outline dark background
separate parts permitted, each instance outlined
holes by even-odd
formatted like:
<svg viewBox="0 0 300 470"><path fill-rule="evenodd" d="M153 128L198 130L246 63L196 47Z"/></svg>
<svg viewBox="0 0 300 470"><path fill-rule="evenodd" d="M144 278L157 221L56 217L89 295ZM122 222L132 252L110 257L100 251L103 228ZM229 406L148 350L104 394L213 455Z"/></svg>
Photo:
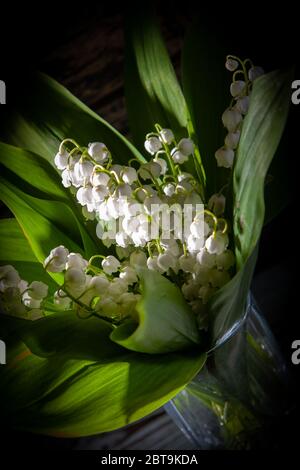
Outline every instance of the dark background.
<svg viewBox="0 0 300 470"><path fill-rule="evenodd" d="M124 134L129 135L124 99L123 63L124 55L123 24L124 8L115 4L86 1L79 5L63 3L8 5L1 13L0 52L0 79L5 80L7 88L7 108L11 100L15 100L32 70L38 69L52 76ZM175 2L157 2L157 11L163 34L177 74L180 79L180 53L185 32L197 14L205 26L213 29L221 36L229 36L237 46L237 50L247 51L248 55L267 70L298 62L299 52L297 48L299 37L297 33L299 17L297 11L286 3L277 8L266 10L251 4L227 4L222 9L216 4L211 9L199 3L186 1L176 8ZM291 370L291 393L297 399L300 368L291 364L291 343L300 337L297 296L299 236L298 221L298 187L297 173L299 153L297 140L300 106L291 106L290 141L285 163L292 168L290 177L291 202L281 215L264 229L261 240L259 255L253 286L253 292L269 321ZM75 440L59 440L6 430L2 430L1 445L12 445L30 448L63 449L85 448L85 444ZM276 432L280 437L280 448L291 448L297 445L296 426L299 420L299 411L297 405L293 413L277 425ZM161 412L157 416L151 417L144 423L132 426L127 432L137 436L135 444L141 448L149 442L140 437L149 424L160 427L163 419L166 428L161 430L160 440L169 432L177 436L175 427L165 421ZM111 447L118 439L114 433L104 439L95 441L95 446ZM0 115L5 118L4 107L0 107ZM177 445L189 445L184 441L179 441ZM125 2L128 9L134 2ZM119 449L124 441L120 438ZM8 213L2 206L3 214ZM129 14L134 15L134 7Z"/></svg>

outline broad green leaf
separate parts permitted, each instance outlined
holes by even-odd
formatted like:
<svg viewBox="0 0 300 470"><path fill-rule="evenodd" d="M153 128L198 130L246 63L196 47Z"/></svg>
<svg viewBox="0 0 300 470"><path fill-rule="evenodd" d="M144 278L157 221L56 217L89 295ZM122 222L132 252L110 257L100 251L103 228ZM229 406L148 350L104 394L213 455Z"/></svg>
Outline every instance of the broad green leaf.
<svg viewBox="0 0 300 470"><path fill-rule="evenodd" d="M1 199L14 214L28 241L32 250L38 261L42 263L49 253L51 249L59 245L64 245L71 251L78 252L82 252L82 247L75 242L69 235L70 231L65 231L63 222L59 225L61 214L66 215L70 218L72 217L72 212L67 206L59 202L52 203L52 201L41 201L28 195L7 181L0 178L0 185ZM60 274L50 274L55 280L61 280Z"/></svg>
<svg viewBox="0 0 300 470"><path fill-rule="evenodd" d="M7 174L9 179L13 179L21 185L23 190L26 189L26 192L34 196L46 199L57 199L65 202L70 200L69 194L63 186L59 175L47 161L38 155L20 148L0 142L0 165L10 171L5 173ZM3 174L3 168L2 169L1 174Z"/></svg>
<svg viewBox="0 0 300 470"><path fill-rule="evenodd" d="M286 120L289 106L291 72L283 72L275 71L256 80L252 91L249 111L244 121L236 161L233 172L234 224L235 247L238 271L234 278L215 295L210 305L212 314L211 319L211 326L212 344L217 345L226 339L232 331L236 330L245 313L246 300L249 290L256 259L256 250L264 221L264 187L266 174L280 140Z"/></svg>
<svg viewBox="0 0 300 470"><path fill-rule="evenodd" d="M95 318L84 320L77 319L73 312L63 312L34 322L10 319L0 316L1 331L6 331L5 339L7 346L7 365L1 368L0 406L2 423L8 423L14 427L52 435L68 437L88 435L113 430L143 417L161 406L178 393L196 374L205 363L205 356L195 352L175 353L160 355L151 355L129 352L107 339L112 327Z"/></svg>
<svg viewBox="0 0 300 470"><path fill-rule="evenodd" d="M126 323L115 329L111 335L111 339L121 345L131 350L136 351L157 354L195 347L200 348L200 337L197 326L195 317L183 297L177 286L158 273L147 269L143 269L138 273L141 280L142 296L136 307L137 313L137 323L130 322Z"/></svg>
<svg viewBox="0 0 300 470"><path fill-rule="evenodd" d="M134 141L138 148L143 152L145 135L154 130L154 126L157 122L164 127L170 128L179 136L185 135L184 129L188 126L188 114L186 104L178 81L152 11L147 8L147 15L142 4L133 14L127 14L127 19L125 39L126 48L125 63L125 90L129 122Z"/></svg>
<svg viewBox="0 0 300 470"><path fill-rule="evenodd" d="M155 124L159 123L163 127L172 129L177 139L189 136L195 141L195 132L183 94L175 73L162 37L152 8L148 4L147 15L144 14L144 4L134 10L134 14L128 13L125 34L125 91L129 123L134 142L140 151L145 152L144 143L146 134L155 131ZM190 159L184 166L185 170L197 175L204 188L205 176L198 148L195 148L194 159Z"/></svg>
<svg viewBox="0 0 300 470"><path fill-rule="evenodd" d="M214 155L216 150L223 145L225 134L221 119L224 110L229 106L231 97L229 92L230 74L224 67L226 55L234 51L227 49L228 40L217 36L216 31L207 31L205 27L197 21L191 28L185 39L182 60L182 78L184 95L188 106L196 136L206 177L206 192L208 197L217 190L220 190L222 184L220 176L222 170L217 168L216 160Z"/></svg>
<svg viewBox="0 0 300 470"><path fill-rule="evenodd" d="M1 140L14 145L34 152L42 156L52 163L61 141L68 137L75 139L81 145L86 147L89 142L98 141L103 141L108 147L112 153L114 160L125 163L131 158L143 159L139 153L129 141L110 125L54 80L43 74L37 74L29 77L22 85L25 89L21 89L14 106L11 105L0 133Z"/></svg>
<svg viewBox="0 0 300 470"><path fill-rule="evenodd" d="M54 288L55 285L34 254L19 225L16 219L12 218L13 219L4 219L0 220L0 264L3 265L10 264L14 266L20 274L21 278L29 282L36 280L42 281L48 284L49 286Z"/></svg>
<svg viewBox="0 0 300 470"><path fill-rule="evenodd" d="M50 218L59 227L69 234L72 239L84 247L87 256L91 256L99 250L103 251L103 247L99 240L96 240L95 228L95 224L85 222L79 205L74 197L69 190L63 187L60 176L45 159L34 153L9 145L0 142L0 166L2 178L19 188L29 196L34 196L31 200L31 205L32 209L42 212L43 215Z"/></svg>
<svg viewBox="0 0 300 470"><path fill-rule="evenodd" d="M264 186L266 174L281 138L288 114L290 95L291 71L275 71L261 77L254 82L250 103L250 108L244 121L233 174L234 214L234 224L235 246L238 269L242 266L257 244L263 224L265 211L264 198Z"/></svg>

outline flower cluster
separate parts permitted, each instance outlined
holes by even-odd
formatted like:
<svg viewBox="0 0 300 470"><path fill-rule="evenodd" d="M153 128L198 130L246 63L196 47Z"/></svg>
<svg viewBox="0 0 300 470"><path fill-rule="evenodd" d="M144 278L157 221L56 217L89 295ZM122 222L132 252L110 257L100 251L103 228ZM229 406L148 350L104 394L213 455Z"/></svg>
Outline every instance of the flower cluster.
<svg viewBox="0 0 300 470"><path fill-rule="evenodd" d="M99 255L95 255L88 261L83 258L81 254L77 253L71 253L63 246L58 246L52 250L47 258L45 259L44 266L47 271L56 273L59 272L64 272L64 282L54 294L54 304L59 308L64 309L75 309L80 317L85 317L94 314L106 319L111 319L114 324L124 318L130 316L134 316L134 309L136 304L140 297L137 284L138 278L135 269L136 265L144 260L140 261L141 254L133 252L128 260L120 263L118 259L111 255L106 257ZM102 259L101 267L94 265L95 259Z"/></svg>
<svg viewBox="0 0 300 470"><path fill-rule="evenodd" d="M48 286L42 282L34 281L29 284L20 278L19 274L13 266L9 265L0 266L0 309L3 313L21 317L24 317L32 320L40 318L43 316L43 302L48 294Z"/></svg>
<svg viewBox="0 0 300 470"><path fill-rule="evenodd" d="M76 255L62 251L62 264L57 264L54 252L46 262L47 270L65 270L64 293L56 292L56 302L69 305L70 299L79 299L81 303L108 316L128 314L130 307L121 299L128 299L133 310L137 298L134 293L138 293L138 277L135 270L137 259L139 265L174 279L174 274L183 294L196 314L201 314L211 296L230 279L231 270L235 263L233 252L229 249L228 225L223 216L225 208L225 196L221 193L212 195L206 207L203 202L201 187L192 174L183 170L182 165L194 157L195 143L189 138L183 138L177 143L173 131L156 125L156 131L146 135L145 148L152 158L146 162L133 159L125 166L113 164L111 153L104 143L96 142L81 148L72 138L63 141L55 158L55 164L62 172L63 184L76 190L77 201L84 207L84 213L97 220L97 235L108 248L113 244L117 258L108 256L102 263L102 272L92 278L90 272L94 267L81 260L81 266L69 265L68 257ZM94 283L107 283L104 290L96 292L99 298L96 304ZM136 279L132 284L126 284L124 270ZM176 212L181 214L181 220L185 227L177 223ZM107 280L114 272L119 272L119 276ZM189 219L185 211L189 207ZM66 248L57 247L58 252ZM116 298L111 292L119 293ZM71 143L72 149L66 149Z"/></svg>
<svg viewBox="0 0 300 470"><path fill-rule="evenodd" d="M233 164L236 150L240 139L242 123L249 107L249 100L253 81L264 73L263 68L256 66L255 67L249 59L243 61L237 57L230 55L227 57L225 65L226 69L233 73L233 80L230 86L230 92L232 96L232 100L230 105L224 112L222 116L222 122L228 133L225 138L224 146L216 151L215 156L219 167L231 168Z"/></svg>

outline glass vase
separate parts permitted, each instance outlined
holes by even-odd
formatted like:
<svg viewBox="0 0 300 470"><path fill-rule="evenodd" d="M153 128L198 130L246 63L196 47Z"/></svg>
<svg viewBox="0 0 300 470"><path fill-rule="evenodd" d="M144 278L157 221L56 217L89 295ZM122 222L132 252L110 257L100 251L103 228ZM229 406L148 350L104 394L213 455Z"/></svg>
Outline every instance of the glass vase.
<svg viewBox="0 0 300 470"><path fill-rule="evenodd" d="M194 445L196 449L204 450L215 449L235 449L268 448L275 446L273 429L276 422L289 412L289 400L288 387L289 379L286 366L272 333L261 312L250 293L248 297L244 319L240 326L238 331L225 342L210 352L205 368L173 399L164 408L179 427Z"/></svg>

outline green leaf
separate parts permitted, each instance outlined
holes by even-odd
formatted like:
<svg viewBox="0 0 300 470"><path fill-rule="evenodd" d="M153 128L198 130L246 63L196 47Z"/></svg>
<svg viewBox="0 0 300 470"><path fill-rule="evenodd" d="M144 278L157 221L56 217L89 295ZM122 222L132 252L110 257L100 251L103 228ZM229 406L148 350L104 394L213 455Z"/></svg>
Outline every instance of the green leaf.
<svg viewBox="0 0 300 470"><path fill-rule="evenodd" d="M4 317L0 318L1 331L7 331L4 337L7 347L7 365L1 368L0 408L2 424L7 423L14 427L52 435L70 437L88 435L113 430L143 417L161 406L178 393L196 374L205 363L205 355L194 352L176 353L161 355L148 355L127 351L109 340L110 326L95 318L84 320L77 319L73 312L63 312L34 322L10 319Z"/></svg>
<svg viewBox="0 0 300 470"><path fill-rule="evenodd" d="M117 343L131 350L136 351L155 354L181 350L197 346L199 349L200 338L195 317L188 306L177 286L158 273L147 269L140 269L139 276L141 280L142 296L136 307L138 319L136 323L131 322L125 323L113 331L110 338Z"/></svg>
<svg viewBox="0 0 300 470"><path fill-rule="evenodd" d="M14 107L11 105L0 132L1 140L19 147L25 148L42 156L53 164L54 157L58 150L60 142L67 137L75 139L81 145L86 147L89 142L98 141L103 141L108 147L112 153L114 160L125 163L131 158L135 157L144 160L132 144L115 129L54 80L43 74L35 74L24 81L23 87Z"/></svg>
<svg viewBox="0 0 300 470"><path fill-rule="evenodd" d="M78 245L83 247L87 257L91 256L100 250L104 251L101 242L96 239L96 231L95 224L88 225L84 220L80 207L73 195L71 195L70 191L63 187L60 176L45 159L34 153L2 143L0 143L0 166L2 178L7 182L17 188L22 188L22 190L27 196L27 202L30 203L31 208L41 213L54 223L58 228L67 233ZM9 200L7 204L9 207Z"/></svg>
<svg viewBox="0 0 300 470"><path fill-rule="evenodd" d="M217 166L216 160L214 155L216 150L223 145L225 134L221 119L224 110L229 106L230 100L229 88L230 82L230 75L224 66L226 55L232 52L229 48L227 39L220 38L215 31L207 31L205 27L197 21L191 28L186 36L183 49L182 64L182 77L184 94L188 107L195 132L206 177L206 187L208 196L220 189L222 184L218 177L222 172Z"/></svg>
<svg viewBox="0 0 300 470"><path fill-rule="evenodd" d="M144 5L135 10L133 14L128 13L127 18L125 41L126 46L125 67L125 89L128 115L130 126L134 141L138 148L143 152L145 135L154 130L155 123L159 123L163 127L170 128L179 136L185 135L184 130L187 126L188 120L188 114L186 104L179 84L157 24L152 11L147 10L147 15L144 11Z"/></svg>
<svg viewBox="0 0 300 470"><path fill-rule="evenodd" d="M68 206L59 202L45 201L41 201L28 195L7 181L0 178L0 183L1 199L14 214L28 241L32 250L38 261L42 263L49 253L51 249L61 244L67 247L71 251L82 253L82 247L79 245L68 235L72 230L66 231L61 218L67 216L70 220L72 213ZM51 277L58 281L62 280L60 274L51 274Z"/></svg>
<svg viewBox="0 0 300 470"><path fill-rule="evenodd" d="M0 264L2 265L11 264L16 268L22 278L30 282L37 280L47 283L50 287L54 288L55 286L48 273L44 269L34 254L19 225L16 219L4 219L0 220Z"/></svg>
<svg viewBox="0 0 300 470"><path fill-rule="evenodd" d="M282 135L287 118L290 100L290 87L292 71L275 71L261 77L254 82L250 103L250 108L244 121L233 174L234 212L234 224L235 246L238 267L240 268L251 254L257 244L263 224L265 212L264 197L264 189L265 177Z"/></svg>

